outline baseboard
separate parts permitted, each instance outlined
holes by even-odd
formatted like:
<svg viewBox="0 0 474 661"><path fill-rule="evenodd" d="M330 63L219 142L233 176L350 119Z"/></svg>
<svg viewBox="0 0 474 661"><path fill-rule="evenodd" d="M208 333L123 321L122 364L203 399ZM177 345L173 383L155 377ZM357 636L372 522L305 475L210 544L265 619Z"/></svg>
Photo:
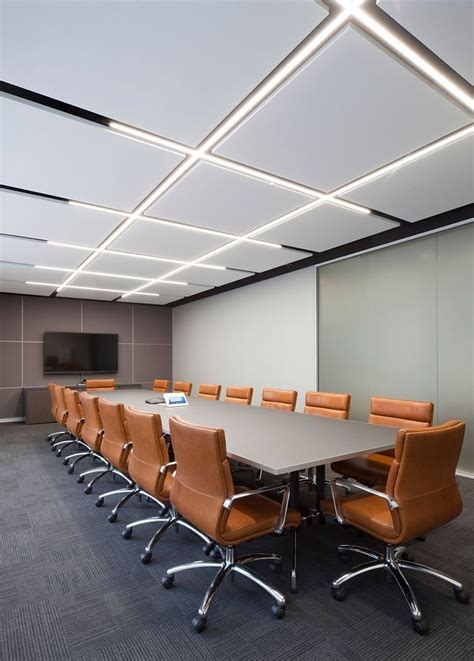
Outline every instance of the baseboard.
<svg viewBox="0 0 474 661"><path fill-rule="evenodd" d="M26 419L23 417L14 417L12 418L6 418L0 419L0 424L3 423L22 422Z"/></svg>
<svg viewBox="0 0 474 661"><path fill-rule="evenodd" d="M456 475L460 476L465 478L474 479L474 473L464 472L466 471L461 471L457 470L456 473Z"/></svg>

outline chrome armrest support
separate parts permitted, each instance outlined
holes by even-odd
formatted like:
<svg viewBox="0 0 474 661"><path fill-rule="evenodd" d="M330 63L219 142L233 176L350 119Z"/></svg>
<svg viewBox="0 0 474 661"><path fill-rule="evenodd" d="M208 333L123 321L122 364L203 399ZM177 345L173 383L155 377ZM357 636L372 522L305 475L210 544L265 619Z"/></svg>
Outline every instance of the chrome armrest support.
<svg viewBox="0 0 474 661"><path fill-rule="evenodd" d="M283 497L281 505L279 517L274 527L274 533L281 534L284 528L288 509L290 493L290 489L288 485L277 485L273 486L269 486L256 489L235 494L229 497L223 502L223 507L230 511L235 501L247 497L270 492L278 492L283 493Z"/></svg>
<svg viewBox="0 0 474 661"><path fill-rule="evenodd" d="M168 462L170 463L164 464L162 465L160 469L160 474L164 474L166 473L170 470L175 470L177 466L177 462Z"/></svg>
<svg viewBox="0 0 474 661"><path fill-rule="evenodd" d="M399 505L395 498L387 494L357 482L353 482L340 478L331 479L330 487L337 520L341 524L345 522L345 521L340 508L340 502L336 487L340 487L343 488L349 492L353 489L355 490L364 492L381 498L385 500L390 510L399 509Z"/></svg>
<svg viewBox="0 0 474 661"><path fill-rule="evenodd" d="M126 442L128 443L124 444L123 449L125 450L133 447L133 443L131 442Z"/></svg>

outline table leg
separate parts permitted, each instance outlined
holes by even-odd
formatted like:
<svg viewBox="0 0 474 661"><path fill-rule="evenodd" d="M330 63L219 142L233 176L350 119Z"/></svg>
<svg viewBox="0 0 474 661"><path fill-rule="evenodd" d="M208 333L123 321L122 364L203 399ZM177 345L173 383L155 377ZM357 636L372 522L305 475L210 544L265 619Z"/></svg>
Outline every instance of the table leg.
<svg viewBox="0 0 474 661"><path fill-rule="evenodd" d="M325 522L325 518L320 510L320 502L324 499L325 495L325 465L321 465L316 467L316 506L319 513L319 522L322 526Z"/></svg>
<svg viewBox="0 0 474 661"><path fill-rule="evenodd" d="M298 511L300 510L300 497L299 490L300 484L299 475L299 471L290 472L290 507Z"/></svg>

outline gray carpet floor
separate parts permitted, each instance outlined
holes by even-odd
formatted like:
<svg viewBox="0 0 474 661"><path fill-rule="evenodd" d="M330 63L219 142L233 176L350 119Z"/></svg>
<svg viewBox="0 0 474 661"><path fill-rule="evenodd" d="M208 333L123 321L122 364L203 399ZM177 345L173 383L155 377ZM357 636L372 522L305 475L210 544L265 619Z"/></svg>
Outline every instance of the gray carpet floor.
<svg viewBox="0 0 474 661"><path fill-rule="evenodd" d="M376 572L351 583L348 599L340 604L331 597L329 581L347 568L337 559L337 543L355 543L381 548L377 542L356 532L330 524L302 529L299 535L299 592L289 595L288 564L290 537L270 537L240 549L244 552L265 549L285 555L284 572L275 577L263 562L258 570L290 597L286 617L278 622L271 613L272 600L242 576L226 583L211 608L206 631L198 636L190 625L212 576L213 569L179 574L172 589L166 591L159 582L167 567L203 557L200 541L187 531L169 532L155 548L153 561L145 567L138 558L153 529L141 527L129 541L120 536L124 523L156 513L156 506L133 500L122 509L115 525L106 521L110 507L95 508L95 495L87 495L45 441L46 435L57 428L53 425L1 424L0 429L0 656L3 661L71 659L79 661L103 660L268 659L374 660L403 659L474 659L472 606L459 605L448 586L418 575L409 578L431 627L431 633L423 639L412 630L409 613L398 589ZM470 587L472 572L474 480L460 479L465 509L457 520L430 535L425 542L417 542L411 549L417 560L453 574ZM96 494L117 486L118 482L102 480L95 489ZM312 501L314 495L304 490L304 497Z"/></svg>

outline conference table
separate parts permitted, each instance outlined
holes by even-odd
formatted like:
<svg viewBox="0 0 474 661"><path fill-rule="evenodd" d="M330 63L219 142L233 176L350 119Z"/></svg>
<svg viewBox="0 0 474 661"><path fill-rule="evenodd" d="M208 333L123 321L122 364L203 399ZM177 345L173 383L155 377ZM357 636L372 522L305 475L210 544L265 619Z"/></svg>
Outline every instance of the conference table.
<svg viewBox="0 0 474 661"><path fill-rule="evenodd" d="M335 461L351 458L367 453L381 451L394 447L397 429L350 420L341 420L290 412L189 397L187 406L177 407L167 407L163 404L147 404L146 399L160 399L160 393L144 389L123 389L96 394L109 401L120 402L136 410L160 414L164 431L169 432L169 417L178 416L191 423L224 429L225 433L228 457L275 476L289 476L290 486L290 502L293 508L300 508L299 490L300 484L300 470L316 467L316 506L319 511L319 501L324 498L325 478L325 466Z"/></svg>

